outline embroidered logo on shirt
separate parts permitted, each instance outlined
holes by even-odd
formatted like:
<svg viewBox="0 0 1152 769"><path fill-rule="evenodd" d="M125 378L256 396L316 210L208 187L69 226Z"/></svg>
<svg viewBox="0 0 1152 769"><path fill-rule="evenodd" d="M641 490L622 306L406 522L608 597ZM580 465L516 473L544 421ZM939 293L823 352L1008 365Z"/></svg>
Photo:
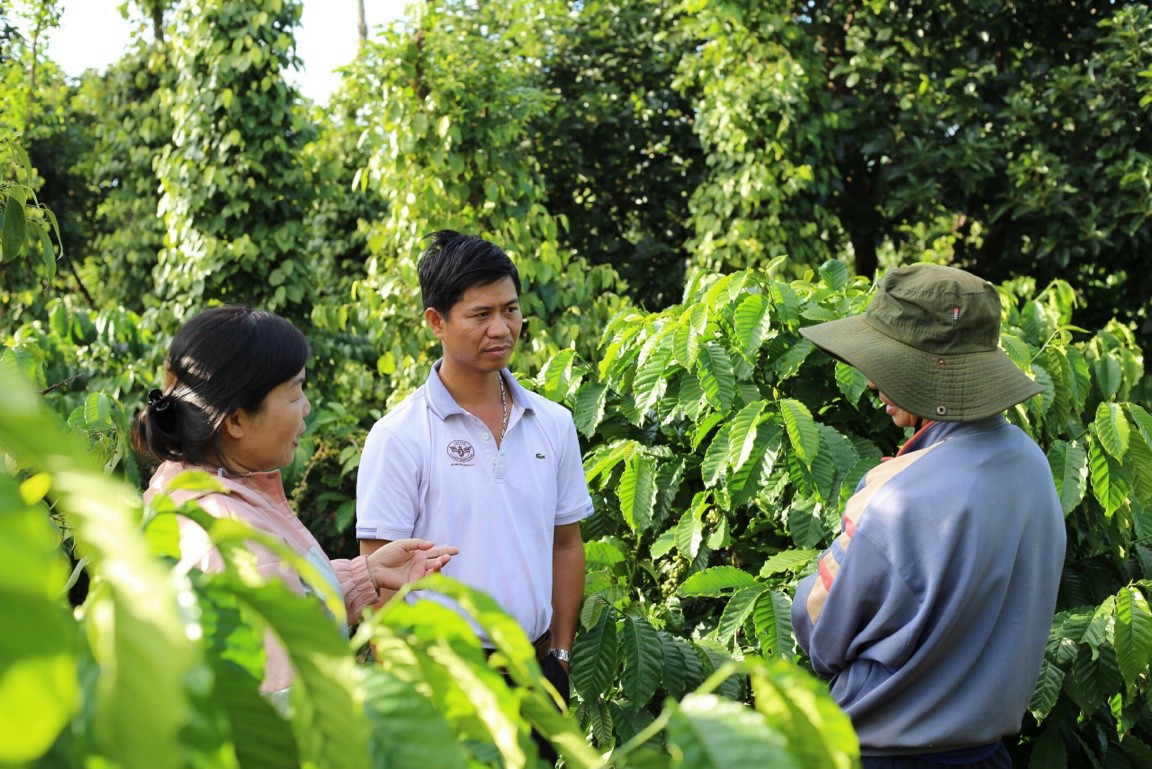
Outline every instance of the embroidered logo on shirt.
<svg viewBox="0 0 1152 769"><path fill-rule="evenodd" d="M546 459L546 456L542 453L536 453L535 456L538 460L542 460Z"/></svg>
<svg viewBox="0 0 1152 769"><path fill-rule="evenodd" d="M447 452L450 458L457 463L469 463L475 458L475 452L473 447L469 442L462 440L453 440L447 446Z"/></svg>

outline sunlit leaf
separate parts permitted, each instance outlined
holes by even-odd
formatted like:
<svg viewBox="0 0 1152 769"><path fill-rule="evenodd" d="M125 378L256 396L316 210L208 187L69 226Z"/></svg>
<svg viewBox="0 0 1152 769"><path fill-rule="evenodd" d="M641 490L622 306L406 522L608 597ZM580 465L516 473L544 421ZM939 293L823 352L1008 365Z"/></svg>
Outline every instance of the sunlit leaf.
<svg viewBox="0 0 1152 769"><path fill-rule="evenodd" d="M693 574L684 581L677 592L683 596L716 596L737 590L758 585L756 578L747 572L732 566L716 566Z"/></svg>
<svg viewBox="0 0 1152 769"><path fill-rule="evenodd" d="M818 452L820 443L820 435L812 416L805 405L795 399L785 398L779 401L780 411L790 443L800 460L810 467Z"/></svg>
<svg viewBox="0 0 1152 769"><path fill-rule="evenodd" d="M1152 656L1152 612L1144 595L1136 587L1124 586L1116 595L1116 607L1115 646L1118 666L1125 681L1129 686L1134 686L1140 677L1146 675Z"/></svg>

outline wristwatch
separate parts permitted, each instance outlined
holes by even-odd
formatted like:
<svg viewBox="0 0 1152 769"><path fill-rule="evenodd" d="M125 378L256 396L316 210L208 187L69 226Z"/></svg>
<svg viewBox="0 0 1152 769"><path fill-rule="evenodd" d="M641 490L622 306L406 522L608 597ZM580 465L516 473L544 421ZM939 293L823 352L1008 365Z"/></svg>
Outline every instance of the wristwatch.
<svg viewBox="0 0 1152 769"><path fill-rule="evenodd" d="M552 648L549 653L560 661L570 664L570 654L569 650L564 649Z"/></svg>

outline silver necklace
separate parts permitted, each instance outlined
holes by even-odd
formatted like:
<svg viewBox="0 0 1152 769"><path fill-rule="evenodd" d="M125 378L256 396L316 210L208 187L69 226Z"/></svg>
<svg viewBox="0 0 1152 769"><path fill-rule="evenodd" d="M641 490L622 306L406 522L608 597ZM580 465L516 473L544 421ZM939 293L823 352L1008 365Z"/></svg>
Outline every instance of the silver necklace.
<svg viewBox="0 0 1152 769"><path fill-rule="evenodd" d="M505 384L501 375L498 374L498 378L500 389L500 393L502 409L502 425L500 439L503 440L508 424L508 410Z"/></svg>

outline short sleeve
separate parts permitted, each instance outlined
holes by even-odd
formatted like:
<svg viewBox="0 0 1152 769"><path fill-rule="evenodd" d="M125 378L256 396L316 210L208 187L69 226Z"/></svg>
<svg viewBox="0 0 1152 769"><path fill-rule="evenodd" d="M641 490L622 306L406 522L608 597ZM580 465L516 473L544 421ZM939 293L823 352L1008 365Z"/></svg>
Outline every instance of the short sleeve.
<svg viewBox="0 0 1152 769"><path fill-rule="evenodd" d="M386 425L378 423L370 432L366 441L358 472L356 508L356 535L359 540L395 540L412 536L420 506L420 488L424 470L409 446Z"/></svg>

